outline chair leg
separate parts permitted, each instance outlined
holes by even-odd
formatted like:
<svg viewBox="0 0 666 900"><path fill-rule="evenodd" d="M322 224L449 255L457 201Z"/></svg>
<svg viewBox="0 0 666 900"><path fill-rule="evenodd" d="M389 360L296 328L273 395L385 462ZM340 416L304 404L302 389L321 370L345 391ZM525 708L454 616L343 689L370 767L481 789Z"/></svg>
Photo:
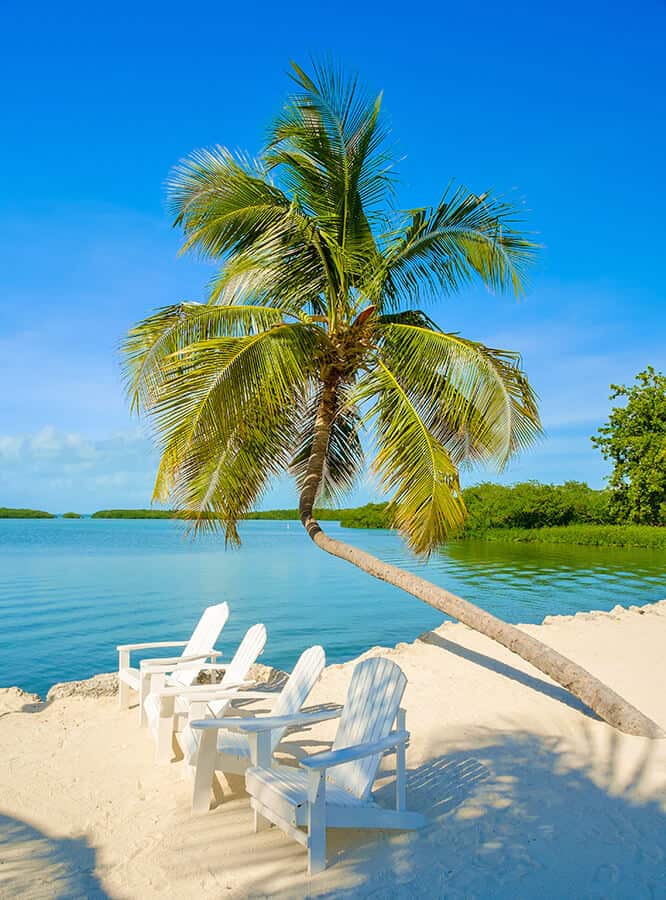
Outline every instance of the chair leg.
<svg viewBox="0 0 666 900"><path fill-rule="evenodd" d="M321 770L310 773L308 812L308 874L313 875L323 871L326 867L326 831L325 778Z"/></svg>
<svg viewBox="0 0 666 900"><path fill-rule="evenodd" d="M217 731L213 729L203 729L200 737L195 770L192 806L192 813L205 813L209 811L217 750Z"/></svg>
<svg viewBox="0 0 666 900"><path fill-rule="evenodd" d="M120 710L125 709L129 706L129 687L121 678L121 674L123 670L129 667L129 651L119 651L118 685L118 698Z"/></svg>
<svg viewBox="0 0 666 900"><path fill-rule="evenodd" d="M157 723L157 747L156 758L158 763L163 764L171 762L173 754L173 718L169 718L160 716Z"/></svg>
<svg viewBox="0 0 666 900"><path fill-rule="evenodd" d="M402 811L406 810L406 752L405 743L400 743L396 749L396 811ZM397 726L398 730L406 730L406 719L405 710L401 708L398 713L397 718Z"/></svg>
<svg viewBox="0 0 666 900"><path fill-rule="evenodd" d="M257 833L263 830L269 829L272 825L271 821L262 815L255 809L254 812L254 833Z"/></svg>
<svg viewBox="0 0 666 900"><path fill-rule="evenodd" d="M143 727L147 725L147 716L145 710L145 701L149 695L151 683L151 675L141 671L140 677L139 698L138 714L140 727Z"/></svg>

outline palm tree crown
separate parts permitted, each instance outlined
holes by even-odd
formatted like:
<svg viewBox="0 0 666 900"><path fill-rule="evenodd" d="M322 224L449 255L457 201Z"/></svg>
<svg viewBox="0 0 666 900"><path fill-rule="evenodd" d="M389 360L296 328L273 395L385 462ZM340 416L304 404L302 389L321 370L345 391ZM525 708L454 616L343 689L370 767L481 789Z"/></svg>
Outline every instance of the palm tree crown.
<svg viewBox="0 0 666 900"><path fill-rule="evenodd" d="M394 172L380 111L381 97L369 102L356 85L331 69L317 69L312 78L294 65L295 92L272 125L265 149L255 161L220 147L196 152L176 168L169 179L169 202L184 237L183 251L195 251L219 264L206 304L184 303L160 310L131 329L124 347L126 373L133 406L150 414L162 454L153 498L171 502L201 525L221 522L229 540L238 541L237 521L255 506L273 477L288 469L300 485L302 504L334 500L350 490L365 467L363 429L373 437L373 469L390 498L390 518L416 553L427 554L463 522L465 512L457 470L466 462L491 461L501 466L541 431L536 403L516 353L491 348L440 329L420 308L425 296L452 293L477 277L494 290L521 292L536 246L520 232L514 208L492 196L449 187L437 206L398 213L391 206Z"/></svg>

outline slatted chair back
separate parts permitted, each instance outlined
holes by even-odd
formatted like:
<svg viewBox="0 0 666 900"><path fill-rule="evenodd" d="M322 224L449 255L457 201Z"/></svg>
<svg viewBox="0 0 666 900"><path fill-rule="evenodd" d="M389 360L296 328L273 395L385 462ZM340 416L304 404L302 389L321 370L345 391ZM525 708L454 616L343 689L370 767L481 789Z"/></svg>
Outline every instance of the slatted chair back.
<svg viewBox="0 0 666 900"><path fill-rule="evenodd" d="M401 702L407 680L400 667L389 659L379 657L363 660L354 669L333 747L333 750L355 745L377 741L385 737L392 731ZM333 767L327 772L327 780L363 801L368 799L378 770L381 754L372 756Z"/></svg>
<svg viewBox="0 0 666 900"><path fill-rule="evenodd" d="M253 626L247 631L229 664L227 666L219 686L223 687L227 685L232 686L245 680L249 670L263 650L267 639L266 627L260 623ZM211 703L210 708L214 716L222 713L228 701L224 700Z"/></svg>
<svg viewBox="0 0 666 900"><path fill-rule="evenodd" d="M213 649L229 616L229 605L224 602L206 608L194 630L190 639L183 651L183 656L189 656L204 653ZM200 670L200 663L195 663L179 665L172 675L172 680L185 686L191 685Z"/></svg>
<svg viewBox="0 0 666 900"><path fill-rule="evenodd" d="M304 651L299 658L276 702L271 712L271 716L283 716L294 715L299 712L318 680L325 666L325 650L320 646L316 645ZM276 729L271 732L271 745L274 750L287 729Z"/></svg>

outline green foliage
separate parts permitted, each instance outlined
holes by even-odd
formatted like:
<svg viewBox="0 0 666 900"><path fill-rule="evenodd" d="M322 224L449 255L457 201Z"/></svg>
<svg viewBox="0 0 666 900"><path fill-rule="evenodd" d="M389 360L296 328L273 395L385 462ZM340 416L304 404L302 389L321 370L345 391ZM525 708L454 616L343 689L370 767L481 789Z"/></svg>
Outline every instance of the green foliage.
<svg viewBox="0 0 666 900"><path fill-rule="evenodd" d="M315 517L320 520L336 521L345 527L370 528L389 528L389 522L386 503L369 503L364 506L349 508L318 508L314 510ZM253 511L245 515L244 519L253 520L299 520L299 514L298 509L276 509L261 511Z"/></svg>
<svg viewBox="0 0 666 900"><path fill-rule="evenodd" d="M559 485L550 485L531 481L508 486L484 483L465 489L463 493L468 512L468 518L464 527L465 533L472 534L484 532L489 529L522 528L532 529L550 526L562 526L574 523L587 523L604 524L612 521L609 510L610 493L606 491L595 491L583 483L572 481Z"/></svg>
<svg viewBox="0 0 666 900"><path fill-rule="evenodd" d="M0 518L20 518L24 519L35 518L55 518L55 515L51 513L39 510L15 508L10 508L0 507Z"/></svg>
<svg viewBox="0 0 666 900"><path fill-rule="evenodd" d="M169 519L177 517L177 513L171 510L147 509L110 509L106 510L99 510L92 514L91 518L96 519Z"/></svg>
<svg viewBox="0 0 666 900"><path fill-rule="evenodd" d="M245 514L244 518L250 520L299 520L299 514L298 509L277 509L262 511L255 511ZM328 508L324 508L315 510L315 515L322 520L338 521L342 511Z"/></svg>
<svg viewBox="0 0 666 900"><path fill-rule="evenodd" d="M340 511L339 522L343 527L354 528L389 528L391 524L390 514L386 503L369 503L361 507Z"/></svg>
<svg viewBox="0 0 666 900"><path fill-rule="evenodd" d="M65 512L62 516L62 518L69 519L78 519L82 518L81 514L74 512Z"/></svg>
<svg viewBox="0 0 666 900"><path fill-rule="evenodd" d="M497 542L533 542L563 544L569 544L666 550L666 528L640 525L579 525L525 529L513 528L491 529L474 535L475 539Z"/></svg>
<svg viewBox="0 0 666 900"><path fill-rule="evenodd" d="M151 416L162 456L153 499L186 511L197 527L221 524L229 541L239 542L237 523L257 505L274 477L289 470L302 491L311 461L317 460L318 504L339 502L355 485L366 466L360 432L367 428L375 438L374 472L391 498L386 516L415 552L426 555L462 526L465 514L458 476L459 465L481 460L503 466L514 451L527 447L541 431L536 403L516 352L493 349L439 329L418 306L427 297L455 293L476 278L495 291L521 293L536 247L522 231L516 209L490 194L449 187L435 206L396 213L392 203L394 161L381 115L381 96L371 99L335 69L316 69L312 77L293 65L294 92L272 124L266 145L255 161L221 147L197 151L177 166L169 180L169 205L184 237L183 252L196 252L219 266L205 304L185 303L160 310L131 329L125 344L125 371L132 407ZM314 452L316 424L324 408L329 435L319 453Z"/></svg>
<svg viewBox="0 0 666 900"><path fill-rule="evenodd" d="M610 399L625 398L626 405L612 408L607 424L598 429L598 436L591 438L593 445L600 449L604 458L613 462L614 468L609 480L613 513L617 521L653 525L666 524L666 377L651 366L636 376L637 384L630 386L612 385Z"/></svg>

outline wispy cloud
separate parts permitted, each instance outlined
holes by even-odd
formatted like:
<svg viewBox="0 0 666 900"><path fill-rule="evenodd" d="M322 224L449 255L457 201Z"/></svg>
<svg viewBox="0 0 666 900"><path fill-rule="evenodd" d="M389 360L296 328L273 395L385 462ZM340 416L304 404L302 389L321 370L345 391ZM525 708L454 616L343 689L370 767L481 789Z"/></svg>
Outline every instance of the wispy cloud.
<svg viewBox="0 0 666 900"><path fill-rule="evenodd" d="M101 506L144 506L148 504L156 466L156 455L149 439L139 430L120 432L101 439L93 439L76 432L61 432L51 424L33 433L0 436L0 505L33 506L59 512L66 507L87 513Z"/></svg>

